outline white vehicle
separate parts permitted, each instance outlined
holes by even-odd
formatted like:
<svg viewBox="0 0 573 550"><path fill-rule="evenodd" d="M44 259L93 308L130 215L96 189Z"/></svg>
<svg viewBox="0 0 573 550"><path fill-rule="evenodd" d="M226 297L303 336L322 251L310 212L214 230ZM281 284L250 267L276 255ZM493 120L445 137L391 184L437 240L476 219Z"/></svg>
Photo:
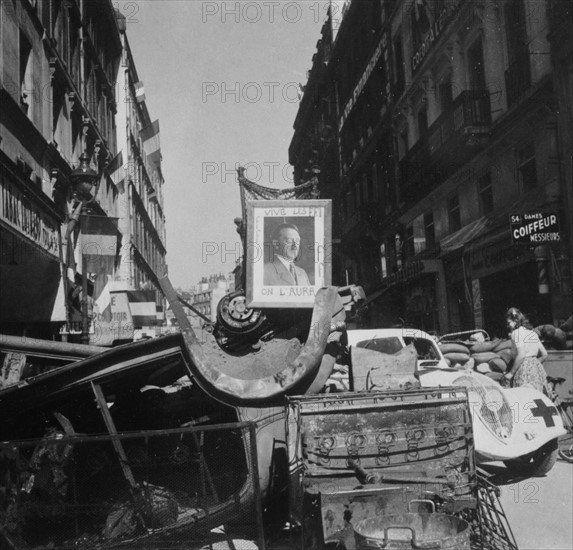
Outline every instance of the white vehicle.
<svg viewBox="0 0 573 550"><path fill-rule="evenodd" d="M552 401L542 393L530 387L505 388L490 378L473 370L449 367L433 337L420 329L369 329L348 331L348 345L393 354L413 343L418 355L417 372L422 387L463 386L467 388L472 414L476 453L478 462L503 461L507 467L524 475L539 476L546 474L554 465L558 455L558 438L565 434L562 420Z"/></svg>

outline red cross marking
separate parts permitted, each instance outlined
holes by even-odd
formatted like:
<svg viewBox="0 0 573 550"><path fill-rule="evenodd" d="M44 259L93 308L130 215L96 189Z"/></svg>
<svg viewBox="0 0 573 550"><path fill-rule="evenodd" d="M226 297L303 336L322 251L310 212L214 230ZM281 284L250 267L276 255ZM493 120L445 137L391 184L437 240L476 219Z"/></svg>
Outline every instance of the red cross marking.
<svg viewBox="0 0 573 550"><path fill-rule="evenodd" d="M534 402L537 406L536 408L532 408L531 411L534 417L542 417L547 427L554 427L555 423L552 417L558 415L556 407L552 406L547 406L543 400L539 399L535 399Z"/></svg>

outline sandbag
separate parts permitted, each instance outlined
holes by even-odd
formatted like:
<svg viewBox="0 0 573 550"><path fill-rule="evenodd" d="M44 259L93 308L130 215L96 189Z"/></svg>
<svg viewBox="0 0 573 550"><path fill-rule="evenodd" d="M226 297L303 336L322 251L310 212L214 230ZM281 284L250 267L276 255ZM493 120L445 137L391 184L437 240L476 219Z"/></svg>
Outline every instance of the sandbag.
<svg viewBox="0 0 573 550"><path fill-rule="evenodd" d="M472 354L477 353L493 351L496 346L500 343L500 340L491 340L493 341L477 342L471 346L470 350Z"/></svg>
<svg viewBox="0 0 573 550"><path fill-rule="evenodd" d="M551 341L552 345L558 350L562 350L566 349L567 345L567 336L565 332L559 328L556 328L554 336Z"/></svg>
<svg viewBox="0 0 573 550"><path fill-rule="evenodd" d="M452 352L444 353L444 357L450 361L452 365L453 364L457 363L464 364L468 361L470 357L469 353Z"/></svg>
<svg viewBox="0 0 573 550"><path fill-rule="evenodd" d="M540 338L552 339L555 335L556 328L554 325L548 324L544 324L546 325L541 325L537 326L534 330L542 337Z"/></svg>
<svg viewBox="0 0 573 550"><path fill-rule="evenodd" d="M476 365L475 369L478 373L484 374L492 372L491 368L488 363L481 363Z"/></svg>
<svg viewBox="0 0 573 550"><path fill-rule="evenodd" d="M493 350L493 351L497 353L498 352L505 349L509 349L511 350L513 345L511 340L509 339L505 339L500 342Z"/></svg>
<svg viewBox="0 0 573 550"><path fill-rule="evenodd" d="M511 364L514 358L513 353L511 349L505 349L500 351L499 350L498 354L504 361L507 365Z"/></svg>
<svg viewBox="0 0 573 550"><path fill-rule="evenodd" d="M476 364L488 362L493 359L497 358L501 358L500 357L497 353L493 352L484 352L480 353L473 353L472 356L476 362Z"/></svg>
<svg viewBox="0 0 573 550"><path fill-rule="evenodd" d="M468 347L462 344L456 343L439 343L439 347L443 354L450 353L464 353L469 355L470 352Z"/></svg>
<svg viewBox="0 0 573 550"><path fill-rule="evenodd" d="M573 315L572 315L562 324L561 324L559 328L565 332L569 332L573 331Z"/></svg>
<svg viewBox="0 0 573 550"><path fill-rule="evenodd" d="M500 357L498 357L490 360L488 363L489 366L492 371L497 372L505 373L507 370L508 366L506 362Z"/></svg>

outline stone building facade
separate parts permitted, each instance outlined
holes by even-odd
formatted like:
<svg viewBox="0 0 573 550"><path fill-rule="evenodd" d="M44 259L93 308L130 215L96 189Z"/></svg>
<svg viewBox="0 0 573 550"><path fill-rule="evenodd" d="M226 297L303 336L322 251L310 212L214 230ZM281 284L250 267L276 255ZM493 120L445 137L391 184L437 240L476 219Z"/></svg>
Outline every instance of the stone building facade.
<svg viewBox="0 0 573 550"><path fill-rule="evenodd" d="M79 213L87 213L104 218L117 216L118 190L104 170L116 152L115 112L117 107L115 84L121 56L120 35L111 1L91 2L80 0L3 0L0 6L0 104L0 173L1 181L0 222L1 230L0 331L34 337L59 338L61 332L67 335L81 324L80 300L93 299L94 285L93 275L82 269ZM87 155L89 166L98 176L89 204L81 205L72 188L70 176L83 154Z"/></svg>
<svg viewBox="0 0 573 550"><path fill-rule="evenodd" d="M309 165L319 165L322 197L334 200L334 283L357 282L365 287L370 298L365 322L380 327L404 323L441 333L482 327L494 334L503 334L503 312L512 305L524 309L535 323L559 323L571 315L571 211L571 154L570 55L571 3L554 1L424 0L348 1L333 34L333 19L325 23L296 121L289 157L299 178ZM518 238L528 221L555 219L556 223L537 241Z"/></svg>
<svg viewBox="0 0 573 550"><path fill-rule="evenodd" d="M121 32L122 54L117 83L118 105L116 119L118 142L118 150L113 179L117 182L119 193L118 201L119 227L122 235L121 260L112 285L113 291L147 290L156 302L158 324L164 321L164 298L157 284L157 277L164 274L166 266L166 235L163 193L164 181L161 165L161 153L159 135L159 121L151 118L146 104L144 83L140 80L125 28L124 18L120 15L119 19Z"/></svg>

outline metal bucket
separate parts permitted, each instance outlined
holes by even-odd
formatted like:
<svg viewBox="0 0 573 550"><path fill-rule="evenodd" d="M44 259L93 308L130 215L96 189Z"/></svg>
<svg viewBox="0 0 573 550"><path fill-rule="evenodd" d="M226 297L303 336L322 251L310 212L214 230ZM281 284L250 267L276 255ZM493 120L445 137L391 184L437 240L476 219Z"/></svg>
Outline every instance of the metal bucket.
<svg viewBox="0 0 573 550"><path fill-rule="evenodd" d="M435 513L407 513L396 515L384 515L359 521L354 527L354 533L357 550L386 549L415 549L432 550L445 549L470 550L470 533L469 524L464 520L450 515Z"/></svg>

